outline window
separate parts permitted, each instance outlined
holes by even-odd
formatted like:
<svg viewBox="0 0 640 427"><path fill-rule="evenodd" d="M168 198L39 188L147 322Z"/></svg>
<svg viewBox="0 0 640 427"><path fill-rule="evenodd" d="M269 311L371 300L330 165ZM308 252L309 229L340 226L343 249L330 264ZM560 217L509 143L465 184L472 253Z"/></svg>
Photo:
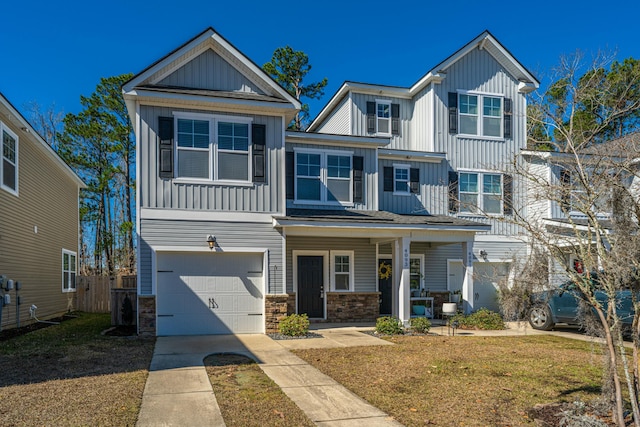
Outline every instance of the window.
<svg viewBox="0 0 640 427"><path fill-rule="evenodd" d="M410 259L410 290L420 290L422 287L422 261L421 257L413 257L413 255Z"/></svg>
<svg viewBox="0 0 640 427"><path fill-rule="evenodd" d="M394 165L394 193L409 194L410 190L410 166L402 166Z"/></svg>
<svg viewBox="0 0 640 427"><path fill-rule="evenodd" d="M386 102L376 101L376 126L378 134L391 134L391 102Z"/></svg>
<svg viewBox="0 0 640 427"><path fill-rule="evenodd" d="M62 292L75 292L76 288L76 253L69 251L63 249L62 256Z"/></svg>
<svg viewBox="0 0 640 427"><path fill-rule="evenodd" d="M2 157L0 166L1 176L1 187L12 193L17 194L18 174L18 137L2 123L0 123L0 127L2 135Z"/></svg>
<svg viewBox="0 0 640 427"><path fill-rule="evenodd" d="M250 180L251 165L250 140L250 119L199 114L175 114L177 123L177 138L176 151L177 177L225 181L237 181L246 182Z"/></svg>
<svg viewBox="0 0 640 427"><path fill-rule="evenodd" d="M502 175L489 173L460 173L459 182L460 212L465 213L473 213L502 214Z"/></svg>
<svg viewBox="0 0 640 427"><path fill-rule="evenodd" d="M460 134L475 135L500 138L503 137L503 119L502 98L495 96L475 94L459 94L459 118Z"/></svg>
<svg viewBox="0 0 640 427"><path fill-rule="evenodd" d="M308 151L295 151L296 188L296 202L311 202L335 204L348 204L352 202L352 153Z"/></svg>
<svg viewBox="0 0 640 427"><path fill-rule="evenodd" d="M352 265L353 255L353 251L331 251L332 270L331 279L332 290L337 291L353 291L353 270Z"/></svg>

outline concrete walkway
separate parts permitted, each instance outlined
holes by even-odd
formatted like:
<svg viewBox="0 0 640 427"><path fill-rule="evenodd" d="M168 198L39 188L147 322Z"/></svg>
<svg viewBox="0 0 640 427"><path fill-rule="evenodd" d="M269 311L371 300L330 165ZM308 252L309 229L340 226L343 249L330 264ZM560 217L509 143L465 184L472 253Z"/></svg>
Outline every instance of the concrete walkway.
<svg viewBox="0 0 640 427"><path fill-rule="evenodd" d="M235 335L168 337L158 337L137 423L137 427L158 426L225 426L202 361L207 355L215 353L233 353L245 355L257 361L262 369L317 426L353 427L366 426L402 426L385 413L369 404L333 380L288 351L287 348L318 348L378 345L393 345L385 341L360 333L356 327L343 328L320 331L325 338L300 340L273 340L265 335Z"/></svg>

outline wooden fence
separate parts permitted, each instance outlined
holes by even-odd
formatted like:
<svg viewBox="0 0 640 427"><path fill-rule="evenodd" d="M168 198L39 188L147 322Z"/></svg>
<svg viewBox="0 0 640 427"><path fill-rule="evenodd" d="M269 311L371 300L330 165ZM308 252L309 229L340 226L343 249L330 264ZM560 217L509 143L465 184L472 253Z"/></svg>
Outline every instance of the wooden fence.
<svg viewBox="0 0 640 427"><path fill-rule="evenodd" d="M137 312L136 283L136 275L131 275L127 276L117 276L113 277L101 276L76 276L76 310L94 313L107 313L111 312L112 318L112 324L117 325L124 324L122 317L122 304L127 294L133 306L134 318L134 325Z"/></svg>

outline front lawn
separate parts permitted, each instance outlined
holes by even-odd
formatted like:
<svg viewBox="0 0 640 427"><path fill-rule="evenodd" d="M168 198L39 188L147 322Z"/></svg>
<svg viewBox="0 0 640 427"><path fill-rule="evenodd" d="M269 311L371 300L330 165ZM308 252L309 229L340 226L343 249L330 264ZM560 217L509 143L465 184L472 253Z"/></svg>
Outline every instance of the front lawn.
<svg viewBox="0 0 640 427"><path fill-rule="evenodd" d="M398 345L392 346L299 350L294 353L407 426L518 426L533 425L527 410L540 403L581 400L588 401L599 396L602 376L602 357L600 347L596 344L548 336L508 337L463 337L418 336L389 338Z"/></svg>
<svg viewBox="0 0 640 427"><path fill-rule="evenodd" d="M110 326L110 314L77 313L78 317L46 328L0 342L0 403L0 425L15 426L49 425L64 426L76 425L131 426L135 425L140 407L155 340L132 337L110 337L99 334Z"/></svg>

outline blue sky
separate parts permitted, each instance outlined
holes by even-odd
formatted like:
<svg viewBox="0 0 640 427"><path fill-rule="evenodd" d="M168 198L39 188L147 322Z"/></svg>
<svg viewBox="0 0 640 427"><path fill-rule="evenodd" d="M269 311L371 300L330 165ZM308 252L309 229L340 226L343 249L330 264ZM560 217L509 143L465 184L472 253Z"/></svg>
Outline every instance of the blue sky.
<svg viewBox="0 0 640 427"><path fill-rule="evenodd" d="M56 109L74 113L80 110L79 96L91 94L100 78L130 72L137 73L208 27L213 27L257 64L267 62L276 48L287 44L308 54L313 69L307 78L312 82L327 76L329 82L323 99L309 103L314 117L344 80L390 85L409 86L431 68L487 28L531 71L544 83L561 56L581 50L590 55L600 49L617 51L617 59L640 58L640 37L637 32L637 19L640 14L640 2L548 1L522 2L402 0L372 1L327 0L322 2L278 1L168 1L164 0L58 1L30 0L4 3L1 11L0 40L0 90L25 116L28 102L35 101L45 108L55 103Z"/></svg>

